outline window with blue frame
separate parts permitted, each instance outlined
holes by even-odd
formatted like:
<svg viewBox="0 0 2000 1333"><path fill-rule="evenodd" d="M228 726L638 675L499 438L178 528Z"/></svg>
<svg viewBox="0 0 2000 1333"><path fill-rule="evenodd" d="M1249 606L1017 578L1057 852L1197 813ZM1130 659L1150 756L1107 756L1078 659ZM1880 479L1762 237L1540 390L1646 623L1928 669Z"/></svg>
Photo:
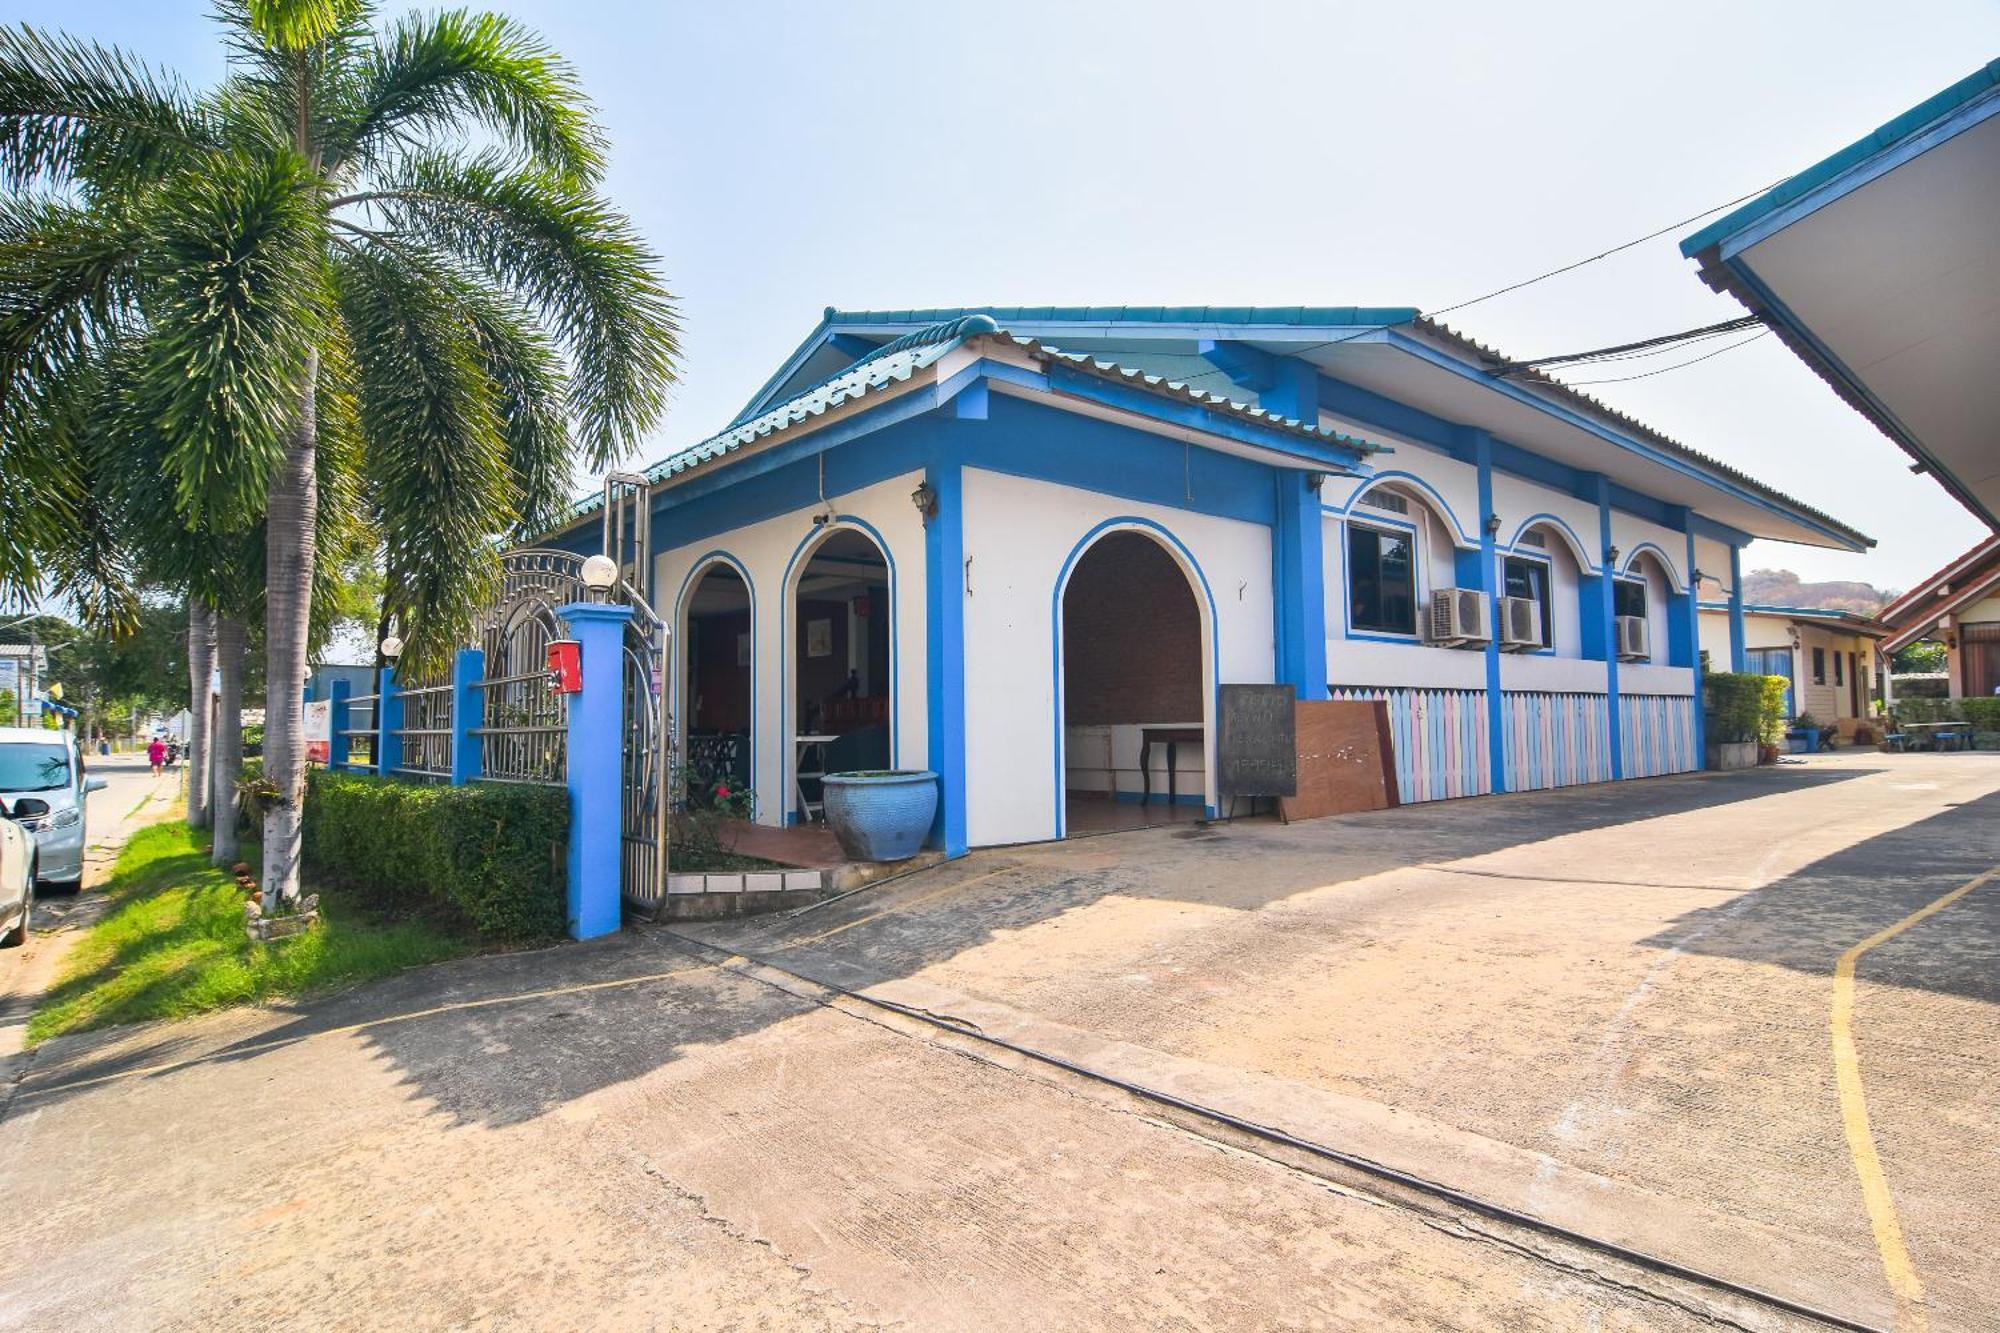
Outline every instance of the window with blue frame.
<svg viewBox="0 0 2000 1333"><path fill-rule="evenodd" d="M1613 586L1614 615L1621 617L1628 616L1645 619L1647 613L1646 583L1638 580L1616 579Z"/></svg>
<svg viewBox="0 0 2000 1333"><path fill-rule="evenodd" d="M1538 560L1509 557L1504 561L1504 596L1534 600L1540 608L1541 645L1545 648L1553 647L1552 606L1550 591L1550 566Z"/></svg>
<svg viewBox="0 0 2000 1333"><path fill-rule="evenodd" d="M1414 534L1350 522L1347 526L1347 572L1350 629L1410 635L1416 634L1416 600Z"/></svg>

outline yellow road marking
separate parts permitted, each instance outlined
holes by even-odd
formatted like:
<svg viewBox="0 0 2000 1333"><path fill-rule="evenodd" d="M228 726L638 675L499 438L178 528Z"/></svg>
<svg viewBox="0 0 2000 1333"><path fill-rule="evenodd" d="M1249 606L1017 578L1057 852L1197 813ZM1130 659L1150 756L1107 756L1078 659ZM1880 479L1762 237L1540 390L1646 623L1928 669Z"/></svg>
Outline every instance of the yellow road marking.
<svg viewBox="0 0 2000 1333"><path fill-rule="evenodd" d="M1872 1134L1853 1031L1855 965L1865 953L1942 910L1982 885L2000 877L2000 866L1996 866L1848 949L1836 962L1831 1023L1835 1067L1843 1126L1884 1270L1898 1306L1897 1326L1920 1333L1928 1329L1923 1286L1912 1262Z"/></svg>

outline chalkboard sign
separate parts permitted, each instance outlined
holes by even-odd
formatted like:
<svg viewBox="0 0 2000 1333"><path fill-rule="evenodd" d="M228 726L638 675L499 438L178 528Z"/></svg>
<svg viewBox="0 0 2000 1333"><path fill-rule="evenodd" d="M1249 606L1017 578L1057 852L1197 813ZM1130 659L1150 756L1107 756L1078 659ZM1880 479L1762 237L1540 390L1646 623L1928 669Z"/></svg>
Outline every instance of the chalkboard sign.
<svg viewBox="0 0 2000 1333"><path fill-rule="evenodd" d="M1220 687L1217 753L1219 796L1288 797L1296 794L1297 770L1295 691L1292 685L1226 684Z"/></svg>

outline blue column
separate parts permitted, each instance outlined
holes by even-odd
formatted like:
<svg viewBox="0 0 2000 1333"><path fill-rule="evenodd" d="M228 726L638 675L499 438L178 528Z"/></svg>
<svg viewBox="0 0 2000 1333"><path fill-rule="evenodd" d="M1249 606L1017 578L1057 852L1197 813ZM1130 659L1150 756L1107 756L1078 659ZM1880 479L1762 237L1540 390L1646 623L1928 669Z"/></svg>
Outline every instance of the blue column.
<svg viewBox="0 0 2000 1333"><path fill-rule="evenodd" d="M380 776L389 777L401 763L401 743L397 734L403 726L403 700L396 692L399 687L396 680L395 667L381 668L378 674L376 761L376 771Z"/></svg>
<svg viewBox="0 0 2000 1333"><path fill-rule="evenodd" d="M571 810L567 866L567 913L569 934L584 940L619 930L621 922L623 695L624 673L623 634L633 608L614 604L572 603L556 609L579 644L583 690L569 697L567 713L567 780Z"/></svg>
<svg viewBox="0 0 2000 1333"><path fill-rule="evenodd" d="M1592 478L1591 485L1599 511L1599 559L1602 564L1595 631L1589 636L1602 646L1606 667L1608 727L1607 742L1612 778L1616 780L1623 778L1622 731L1614 593L1613 587L1615 574L1610 555L1612 544L1612 523L1608 478L1600 474Z"/></svg>
<svg viewBox="0 0 2000 1333"><path fill-rule="evenodd" d="M925 522L925 554L928 766L938 775L939 801L928 842L955 858L967 851L964 557L964 498L962 465L955 456L929 463L924 476L937 495L937 512Z"/></svg>
<svg viewBox="0 0 2000 1333"><path fill-rule="evenodd" d="M1275 648L1275 681L1293 685L1299 699L1318 700L1328 698L1325 614L1323 523L1318 493L1312 473L1279 469L1274 473L1277 495L1272 539ZM1279 356L1263 364L1268 375L1258 388L1261 409L1314 426L1319 421L1318 368L1297 358Z"/></svg>
<svg viewBox="0 0 2000 1333"><path fill-rule="evenodd" d="M1729 634L1730 642L1730 671L1740 673L1748 670L1747 640L1742 597L1741 548L1732 544L1730 551L1730 587L1728 597Z"/></svg>
<svg viewBox="0 0 2000 1333"><path fill-rule="evenodd" d="M1693 760L1697 769L1706 767L1704 690L1699 631L1699 581L1696 576L1697 571L1693 512L1684 508L1682 514L1686 536L1687 577L1689 585L1684 612L1687 641L1687 664L1693 673Z"/></svg>
<svg viewBox="0 0 2000 1333"><path fill-rule="evenodd" d="M1500 590L1496 538L1487 520L1494 513L1492 477L1492 439L1488 431L1475 429L1468 432L1477 473L1479 551L1476 556L1477 571L1466 569L1468 552L1458 552L1457 564L1460 586L1478 587L1485 595L1490 633L1485 649L1485 674L1487 701L1489 758L1493 792L1504 792L1510 790L1505 763L1505 732L1500 674L1500 623L1498 605ZM1466 573L1476 573L1476 582L1464 582Z"/></svg>
<svg viewBox="0 0 2000 1333"><path fill-rule="evenodd" d="M1325 570L1322 511L1311 473L1279 469L1274 473L1277 490L1276 520L1272 532L1275 651L1275 680L1293 685L1299 699L1320 700L1328 698L1328 675L1324 580Z"/></svg>
<svg viewBox="0 0 2000 1333"><path fill-rule="evenodd" d="M476 687L484 676L484 655L481 649L459 649L454 657L451 679L452 695L451 784L462 785L483 777L483 745L481 737L474 734L474 728L483 725L484 691Z"/></svg>
<svg viewBox="0 0 2000 1333"><path fill-rule="evenodd" d="M349 763L351 739L344 734L350 727L350 709L348 701L351 695L351 683L345 678L332 680L330 687L330 729L328 769L335 772L344 770Z"/></svg>

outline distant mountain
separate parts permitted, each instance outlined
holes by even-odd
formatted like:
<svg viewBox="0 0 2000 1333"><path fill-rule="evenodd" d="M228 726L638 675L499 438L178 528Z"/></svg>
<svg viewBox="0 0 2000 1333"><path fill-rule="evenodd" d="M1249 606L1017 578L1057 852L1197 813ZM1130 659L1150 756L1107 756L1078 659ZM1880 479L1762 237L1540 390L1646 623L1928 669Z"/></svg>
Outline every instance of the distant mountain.
<svg viewBox="0 0 2000 1333"><path fill-rule="evenodd" d="M1797 574L1787 570L1757 570L1744 577L1744 600L1749 603L1842 610L1872 616L1897 595L1864 582L1852 581L1803 582Z"/></svg>

